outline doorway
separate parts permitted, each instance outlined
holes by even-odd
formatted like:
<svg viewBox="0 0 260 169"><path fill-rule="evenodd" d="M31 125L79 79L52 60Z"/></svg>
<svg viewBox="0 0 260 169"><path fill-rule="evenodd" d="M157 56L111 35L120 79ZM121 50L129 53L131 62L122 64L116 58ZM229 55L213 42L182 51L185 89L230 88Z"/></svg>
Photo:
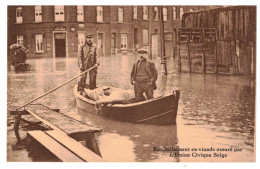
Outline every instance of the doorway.
<svg viewBox="0 0 260 169"><path fill-rule="evenodd" d="M98 55L100 56L104 56L104 33L98 33Z"/></svg>
<svg viewBox="0 0 260 169"><path fill-rule="evenodd" d="M173 57L173 34L172 32L168 32L166 33L165 34L165 56L169 57Z"/></svg>
<svg viewBox="0 0 260 169"><path fill-rule="evenodd" d="M136 28L134 28L134 48L136 51L139 47L138 44L138 29Z"/></svg>
<svg viewBox="0 0 260 169"><path fill-rule="evenodd" d="M66 33L55 33L54 36L55 55L56 59L57 57L60 58L65 58L66 56Z"/></svg>
<svg viewBox="0 0 260 169"><path fill-rule="evenodd" d="M158 48L159 50L158 45L158 34L153 34L152 37L152 58L159 57L159 55Z"/></svg>
<svg viewBox="0 0 260 169"><path fill-rule="evenodd" d="M116 53L116 33L112 33L111 36L111 53L114 54Z"/></svg>
<svg viewBox="0 0 260 169"><path fill-rule="evenodd" d="M78 50L80 46L84 44L85 44L85 33L83 32L78 32Z"/></svg>

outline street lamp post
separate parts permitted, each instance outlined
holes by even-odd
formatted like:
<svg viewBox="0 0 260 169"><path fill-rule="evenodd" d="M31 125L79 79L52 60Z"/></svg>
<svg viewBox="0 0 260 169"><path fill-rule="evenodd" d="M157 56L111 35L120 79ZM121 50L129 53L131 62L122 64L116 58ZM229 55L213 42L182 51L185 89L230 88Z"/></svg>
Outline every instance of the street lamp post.
<svg viewBox="0 0 260 169"><path fill-rule="evenodd" d="M161 59L162 69L162 73L167 76L167 63L166 59L165 44L164 28L164 21L163 12L163 8L164 7L160 6L160 10L161 22L160 27L161 25L161 32L160 30L161 40Z"/></svg>

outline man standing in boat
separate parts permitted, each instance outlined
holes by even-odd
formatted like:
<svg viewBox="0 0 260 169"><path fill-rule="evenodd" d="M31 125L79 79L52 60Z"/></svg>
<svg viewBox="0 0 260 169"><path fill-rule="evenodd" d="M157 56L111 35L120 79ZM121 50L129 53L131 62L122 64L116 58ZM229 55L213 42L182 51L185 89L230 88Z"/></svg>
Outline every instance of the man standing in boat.
<svg viewBox="0 0 260 169"><path fill-rule="evenodd" d="M145 100L143 93L145 93L147 99L149 99L153 98L153 90L157 89L156 85L155 81L156 82L158 75L158 73L154 64L152 61L147 60L148 53L147 49L142 48L138 50L138 60L135 64L134 62L133 68L131 74L131 84L134 85L135 96L136 102L142 101Z"/></svg>
<svg viewBox="0 0 260 169"><path fill-rule="evenodd" d="M92 89L96 88L96 82L97 68L98 67L100 63L99 58L97 55L97 45L93 43L93 35L91 34L87 34L85 43L79 48L77 58L78 56L78 63L79 69L83 72L90 68L94 66L96 66L97 67L93 69L89 71L89 88ZM78 90L82 93L86 83L87 73L80 77L79 86Z"/></svg>

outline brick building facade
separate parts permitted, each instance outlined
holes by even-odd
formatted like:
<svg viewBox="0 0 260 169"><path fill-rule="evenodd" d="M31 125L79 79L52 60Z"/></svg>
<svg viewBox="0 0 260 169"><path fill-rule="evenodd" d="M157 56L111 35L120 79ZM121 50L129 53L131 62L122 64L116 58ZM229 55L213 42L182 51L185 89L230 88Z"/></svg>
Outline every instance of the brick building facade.
<svg viewBox="0 0 260 169"><path fill-rule="evenodd" d="M188 12L201 10L210 7L206 6L120 6L8 6L8 46L14 43L19 43L29 49L28 57L32 58L51 57L76 57L79 43L84 43L85 37L85 33L92 33L94 36L94 41L98 46L98 53L102 56L109 56L115 54L133 54L140 47L144 47L148 49L152 57L160 56L160 37L161 9L163 9L166 55L169 56L175 56L176 36L176 29L181 25L180 21L183 13Z"/></svg>

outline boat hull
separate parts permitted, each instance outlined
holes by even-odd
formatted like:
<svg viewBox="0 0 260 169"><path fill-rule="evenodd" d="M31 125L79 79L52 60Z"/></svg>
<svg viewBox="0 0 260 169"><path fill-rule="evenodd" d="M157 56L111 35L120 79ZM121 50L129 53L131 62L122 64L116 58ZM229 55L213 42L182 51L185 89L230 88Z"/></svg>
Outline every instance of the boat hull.
<svg viewBox="0 0 260 169"><path fill-rule="evenodd" d="M99 115L104 116L120 121L128 122L133 123L152 124L161 125L174 124L176 123L176 119L178 107L178 103L180 94L180 90L176 90L171 93L164 96L148 100L142 102L127 104L116 104L108 106L102 106L98 111L95 107L95 102L84 97L78 93L76 84L74 88L74 93L78 107L90 113L93 113Z"/></svg>
<svg viewBox="0 0 260 169"><path fill-rule="evenodd" d="M29 71L31 67L31 65L26 63L22 63L15 65L11 65L11 70L15 71L16 72Z"/></svg>

